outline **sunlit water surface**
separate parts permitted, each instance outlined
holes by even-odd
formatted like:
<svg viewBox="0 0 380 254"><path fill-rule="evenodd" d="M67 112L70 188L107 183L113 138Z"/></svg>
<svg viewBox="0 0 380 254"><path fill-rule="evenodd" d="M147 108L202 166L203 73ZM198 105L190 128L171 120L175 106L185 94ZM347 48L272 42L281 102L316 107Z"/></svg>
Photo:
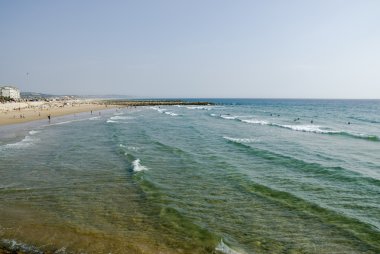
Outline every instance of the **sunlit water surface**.
<svg viewBox="0 0 380 254"><path fill-rule="evenodd" d="M145 107L103 111L53 119L51 123L39 122L0 128L0 250L12 250L27 253L300 253L380 253L380 101L254 100L215 100L219 105L199 107L193 106Z"/></svg>

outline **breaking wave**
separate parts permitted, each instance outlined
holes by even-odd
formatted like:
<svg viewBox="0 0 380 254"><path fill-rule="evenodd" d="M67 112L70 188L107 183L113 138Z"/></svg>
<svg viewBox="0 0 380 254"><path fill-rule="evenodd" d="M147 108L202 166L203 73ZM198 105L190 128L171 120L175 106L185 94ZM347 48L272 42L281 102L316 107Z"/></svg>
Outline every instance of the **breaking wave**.
<svg viewBox="0 0 380 254"><path fill-rule="evenodd" d="M142 165L141 166L140 159L137 159L133 161L132 164L132 168L134 172L138 172L148 170L148 168Z"/></svg>
<svg viewBox="0 0 380 254"><path fill-rule="evenodd" d="M270 123L264 120L248 119L244 120L241 120L242 122L254 124L266 125L270 125Z"/></svg>
<svg viewBox="0 0 380 254"><path fill-rule="evenodd" d="M158 112L164 114L162 113L172 116L177 116L179 115L173 112L167 111L167 109L161 108L155 106L153 107L149 107L152 109L157 111Z"/></svg>
<svg viewBox="0 0 380 254"><path fill-rule="evenodd" d="M29 131L30 136L31 135L34 135L38 133L40 133L40 131L30 130L32 131Z"/></svg>
<svg viewBox="0 0 380 254"><path fill-rule="evenodd" d="M21 141L14 143L6 144L0 147L5 149L10 148L17 148L15 149L21 148L25 148L31 146L34 142L38 140L38 139L32 137L28 135L21 140Z"/></svg>
<svg viewBox="0 0 380 254"><path fill-rule="evenodd" d="M336 130L326 127L315 125L310 124L306 125L292 125L272 123L269 122L264 120L248 119L239 119L236 117L233 119L236 119L246 123L252 124L265 125L288 129L295 131L314 133L320 134L339 135L354 138L367 140L372 141L380 141L379 137L375 135L360 133L342 130Z"/></svg>
<svg viewBox="0 0 380 254"><path fill-rule="evenodd" d="M234 138L226 136L223 136L223 138L229 141L239 143L251 143L258 142L258 140L253 138Z"/></svg>
<svg viewBox="0 0 380 254"><path fill-rule="evenodd" d="M106 122L109 123L126 123L125 121L119 122L121 120L127 120L134 119L134 117L122 116L117 115L117 116L110 117Z"/></svg>
<svg viewBox="0 0 380 254"><path fill-rule="evenodd" d="M237 116L229 115L225 114L227 115L220 115L221 118L228 120L239 120Z"/></svg>
<svg viewBox="0 0 380 254"><path fill-rule="evenodd" d="M159 113L163 113L167 110L166 109L162 109L158 107L150 107L150 108L159 112Z"/></svg>
<svg viewBox="0 0 380 254"><path fill-rule="evenodd" d="M166 111L164 113L171 116L178 116L178 114L172 112Z"/></svg>
<svg viewBox="0 0 380 254"><path fill-rule="evenodd" d="M323 127L316 125L284 125L272 123L271 125L275 126L292 130L296 131L307 132L319 133L326 134L337 134L340 132L338 131L332 130L328 128Z"/></svg>
<svg viewBox="0 0 380 254"><path fill-rule="evenodd" d="M349 137L354 138L363 139L371 141L380 141L380 139L378 136L374 135L353 132L341 130L333 130L329 128L315 125L289 125L271 124L271 125L289 129L296 131L309 132L321 134L340 135Z"/></svg>

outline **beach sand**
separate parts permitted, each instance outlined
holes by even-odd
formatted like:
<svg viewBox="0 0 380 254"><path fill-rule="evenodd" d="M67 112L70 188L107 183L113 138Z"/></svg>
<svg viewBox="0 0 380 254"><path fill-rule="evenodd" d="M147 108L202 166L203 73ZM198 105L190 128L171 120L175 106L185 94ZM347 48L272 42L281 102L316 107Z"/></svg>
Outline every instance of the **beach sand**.
<svg viewBox="0 0 380 254"><path fill-rule="evenodd" d="M93 115L98 113L95 111L103 110L109 108L115 108L121 106L113 105L104 105L101 101L89 100L71 100L69 101L57 101L47 102L43 101L31 102L20 102L4 103L0 103L0 125L6 125L26 122L43 119L48 119L49 114L53 118L59 116L73 114L83 112L89 112L93 111Z"/></svg>

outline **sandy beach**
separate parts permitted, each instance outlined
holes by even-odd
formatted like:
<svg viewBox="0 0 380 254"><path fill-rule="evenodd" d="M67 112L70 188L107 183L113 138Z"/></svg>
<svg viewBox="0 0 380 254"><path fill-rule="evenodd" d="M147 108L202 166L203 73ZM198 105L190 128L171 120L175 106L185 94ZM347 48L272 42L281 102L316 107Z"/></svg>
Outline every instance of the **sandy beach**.
<svg viewBox="0 0 380 254"><path fill-rule="evenodd" d="M0 126L3 125L14 124L43 119L47 119L49 115L53 118L59 116L78 113L83 112L89 112L93 111L94 115L97 111L109 108L120 107L115 105L106 105L100 101L92 100L66 100L64 101L52 101L18 102L0 103Z"/></svg>

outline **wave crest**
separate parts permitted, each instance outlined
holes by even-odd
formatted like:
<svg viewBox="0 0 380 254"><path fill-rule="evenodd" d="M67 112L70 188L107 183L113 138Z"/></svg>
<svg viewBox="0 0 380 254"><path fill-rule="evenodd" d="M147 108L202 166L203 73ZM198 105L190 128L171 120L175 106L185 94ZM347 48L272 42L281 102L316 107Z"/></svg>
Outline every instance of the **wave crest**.
<svg viewBox="0 0 380 254"><path fill-rule="evenodd" d="M237 116L227 115L220 115L221 118L229 120L236 120L237 118Z"/></svg>
<svg viewBox="0 0 380 254"><path fill-rule="evenodd" d="M141 166L140 159L137 159L133 161L132 164L132 168L134 172L138 172L148 170L148 168L142 165Z"/></svg>
<svg viewBox="0 0 380 254"><path fill-rule="evenodd" d="M257 139L251 138L234 138L226 136L223 136L223 138L229 141L239 143L253 143L258 141Z"/></svg>
<svg viewBox="0 0 380 254"><path fill-rule="evenodd" d="M268 125L270 125L270 123L264 120L248 119L244 119L246 120L240 120L243 122L253 124Z"/></svg>
<svg viewBox="0 0 380 254"><path fill-rule="evenodd" d="M171 116L178 116L178 114L172 112L166 111L164 113Z"/></svg>
<svg viewBox="0 0 380 254"><path fill-rule="evenodd" d="M332 130L327 128L316 125L286 125L276 124L272 124L270 125L277 126L283 128L290 129L295 131L308 132L318 133L325 134L336 134L340 132L338 131Z"/></svg>
<svg viewBox="0 0 380 254"><path fill-rule="evenodd" d="M380 139L378 136L369 134L353 132L349 131L341 130L336 130L326 127L315 125L310 124L306 125L292 125L272 123L268 122L264 120L248 119L238 119L239 121L251 124L265 125L288 129L295 131L314 133L320 134L339 135L340 135L353 138L362 139L372 141L380 141Z"/></svg>

